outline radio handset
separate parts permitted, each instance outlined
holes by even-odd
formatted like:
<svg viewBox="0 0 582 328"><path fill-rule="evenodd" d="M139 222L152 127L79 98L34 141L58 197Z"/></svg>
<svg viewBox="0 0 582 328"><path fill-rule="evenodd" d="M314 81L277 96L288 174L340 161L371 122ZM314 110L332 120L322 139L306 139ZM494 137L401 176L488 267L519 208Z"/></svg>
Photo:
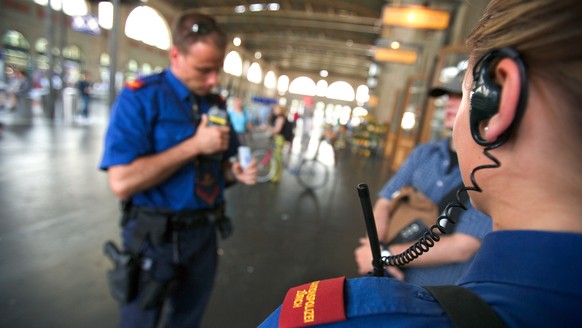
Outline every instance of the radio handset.
<svg viewBox="0 0 582 328"><path fill-rule="evenodd" d="M228 114L226 110L223 110L216 106L212 106L207 113L208 117L208 126L224 126L228 125ZM217 152L219 153L211 154L204 157L213 160L221 161L223 158L223 152Z"/></svg>
<svg viewBox="0 0 582 328"><path fill-rule="evenodd" d="M373 258L372 262L373 268L373 275L379 277L384 276L384 266L381 259L381 255L380 246L373 213L372 205L370 197L369 190L367 184L362 183L357 186L358 193L360 200L363 212L367 230L369 240Z"/></svg>
<svg viewBox="0 0 582 328"><path fill-rule="evenodd" d="M223 110L216 106L212 106L209 110L207 114L208 116L208 122L209 126L224 126L228 124L228 115L226 111L227 110Z"/></svg>

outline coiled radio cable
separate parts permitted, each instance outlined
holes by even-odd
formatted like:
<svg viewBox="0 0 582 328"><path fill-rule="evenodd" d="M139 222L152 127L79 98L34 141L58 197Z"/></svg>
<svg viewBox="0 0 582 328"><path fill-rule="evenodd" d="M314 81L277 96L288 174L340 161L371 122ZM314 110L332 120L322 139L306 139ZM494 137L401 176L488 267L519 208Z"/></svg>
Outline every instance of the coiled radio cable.
<svg viewBox="0 0 582 328"><path fill-rule="evenodd" d="M496 147L496 145L484 147L483 154L492 161L492 163L481 165L473 169L470 176L472 186L462 187L456 192L456 202L447 204L441 215L437 219L436 223L429 228L417 241L402 253L395 255L381 257L381 261L384 266L402 266L411 262L423 254L427 252L441 239L440 234L447 234L445 226L449 224L456 224L455 220L451 218L452 209L459 208L463 210L468 210L461 200L461 193L470 191L481 192L483 191L475 179L475 175L479 170L497 168L501 166L500 161L489 152Z"/></svg>

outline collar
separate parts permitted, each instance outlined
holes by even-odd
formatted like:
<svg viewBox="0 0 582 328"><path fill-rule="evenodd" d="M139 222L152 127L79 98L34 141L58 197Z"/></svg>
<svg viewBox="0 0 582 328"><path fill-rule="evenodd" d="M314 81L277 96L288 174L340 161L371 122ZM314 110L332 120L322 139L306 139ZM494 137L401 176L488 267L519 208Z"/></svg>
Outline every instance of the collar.
<svg viewBox="0 0 582 328"><path fill-rule="evenodd" d="M176 93L176 94L180 100L189 100L192 93L190 91L171 71L170 69L166 69L165 72L166 72L165 76L168 82Z"/></svg>
<svg viewBox="0 0 582 328"><path fill-rule="evenodd" d="M582 275L582 263L578 258L582 251L582 234L561 232L535 231L529 230L527 231L500 231L489 233L484 239L482 245L466 275L460 279L459 284L478 282L495 282L542 289L582 296L582 285L579 280Z"/></svg>

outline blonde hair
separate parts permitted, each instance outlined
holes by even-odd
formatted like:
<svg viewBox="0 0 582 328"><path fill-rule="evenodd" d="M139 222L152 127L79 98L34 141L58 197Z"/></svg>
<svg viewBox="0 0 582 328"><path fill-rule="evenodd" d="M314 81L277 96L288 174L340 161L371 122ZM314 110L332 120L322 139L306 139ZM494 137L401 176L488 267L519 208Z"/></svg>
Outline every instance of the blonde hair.
<svg viewBox="0 0 582 328"><path fill-rule="evenodd" d="M287 110L286 106L280 105L281 104L276 104L274 107L278 109L279 109L280 113L280 115L286 116L288 114L288 110Z"/></svg>
<svg viewBox="0 0 582 328"><path fill-rule="evenodd" d="M492 0L487 7L478 24L468 37L467 44L470 54L470 60L473 64L486 53L496 48L511 47L519 52L526 66L527 74L530 81L535 84L536 80L545 82L562 95L572 107L576 106L580 103L582 95L582 0ZM582 111L574 113L567 113L568 119L578 126L582 125Z"/></svg>

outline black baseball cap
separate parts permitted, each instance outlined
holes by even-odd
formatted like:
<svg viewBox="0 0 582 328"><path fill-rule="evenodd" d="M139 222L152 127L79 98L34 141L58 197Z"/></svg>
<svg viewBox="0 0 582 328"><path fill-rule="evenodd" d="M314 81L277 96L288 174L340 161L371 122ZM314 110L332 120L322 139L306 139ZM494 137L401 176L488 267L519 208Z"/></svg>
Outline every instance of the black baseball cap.
<svg viewBox="0 0 582 328"><path fill-rule="evenodd" d="M433 88L429 92L430 97L438 97L447 94L451 94L462 95L462 84L466 70L460 70L455 77L448 82L441 85Z"/></svg>

